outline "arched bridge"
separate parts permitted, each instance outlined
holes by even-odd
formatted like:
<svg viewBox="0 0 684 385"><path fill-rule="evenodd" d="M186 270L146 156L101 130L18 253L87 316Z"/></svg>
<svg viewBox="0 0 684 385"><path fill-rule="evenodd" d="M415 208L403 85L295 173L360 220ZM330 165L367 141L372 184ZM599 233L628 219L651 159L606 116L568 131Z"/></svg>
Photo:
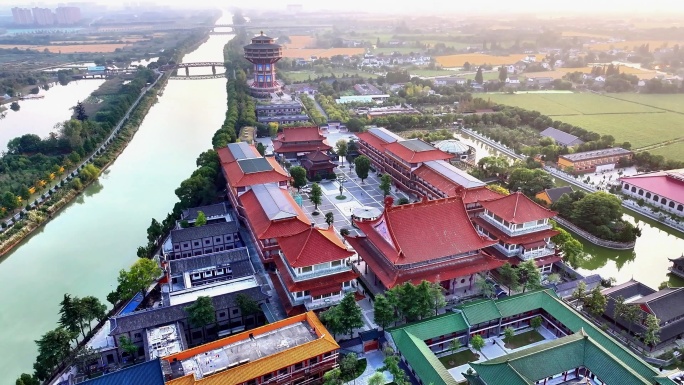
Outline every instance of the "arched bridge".
<svg viewBox="0 0 684 385"><path fill-rule="evenodd" d="M176 64L175 69L182 68L203 67L210 67L223 66L225 62L194 62L192 63L180 63Z"/></svg>
<svg viewBox="0 0 684 385"><path fill-rule="evenodd" d="M181 75L172 76L168 79L175 80L197 80L210 79L225 78L227 74L223 73L220 73L222 74L204 75L197 75L179 76Z"/></svg>

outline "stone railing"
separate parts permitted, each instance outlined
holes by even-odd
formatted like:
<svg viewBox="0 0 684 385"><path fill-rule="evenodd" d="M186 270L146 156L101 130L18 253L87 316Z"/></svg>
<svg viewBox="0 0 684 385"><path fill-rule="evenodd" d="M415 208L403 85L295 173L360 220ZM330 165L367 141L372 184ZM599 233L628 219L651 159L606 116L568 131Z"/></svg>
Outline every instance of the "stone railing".
<svg viewBox="0 0 684 385"><path fill-rule="evenodd" d="M465 128L461 128L461 132L471 136L478 140L513 158L521 160L526 158L523 156L518 154L512 149L508 147L501 143L487 137L473 130Z"/></svg>
<svg viewBox="0 0 684 385"><path fill-rule="evenodd" d="M607 248L617 250L628 250L633 249L635 245L635 241L629 242L620 242L604 240L597 237L584 230L564 219L559 217L553 219L560 225L569 229L581 237L590 242L596 245Z"/></svg>
<svg viewBox="0 0 684 385"><path fill-rule="evenodd" d="M675 230L682 232L684 232L684 223L678 222L673 219L665 212L655 213L650 207L646 206L640 206L632 200L628 199L623 199L622 206L638 213L650 219L654 220Z"/></svg>

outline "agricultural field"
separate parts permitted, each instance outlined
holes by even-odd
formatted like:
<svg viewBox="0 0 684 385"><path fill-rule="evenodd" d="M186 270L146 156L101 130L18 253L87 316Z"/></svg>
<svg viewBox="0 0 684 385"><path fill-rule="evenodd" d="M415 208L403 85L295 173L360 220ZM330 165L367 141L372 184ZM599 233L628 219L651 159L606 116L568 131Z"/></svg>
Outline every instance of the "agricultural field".
<svg viewBox="0 0 684 385"><path fill-rule="evenodd" d="M332 70L326 69L326 71L322 73L317 73L313 70L303 71L278 71L278 75L286 79L291 82L302 82L307 81L310 79L315 79L322 76L326 76L335 75L336 77L353 76L368 78L377 77L377 75L371 73L350 69L338 69Z"/></svg>
<svg viewBox="0 0 684 385"><path fill-rule="evenodd" d="M668 159L676 160L680 161L684 161L684 142L678 142L674 143L648 150L651 154L656 155L660 155Z"/></svg>
<svg viewBox="0 0 684 385"><path fill-rule="evenodd" d="M648 44L651 50L662 47L666 46L671 47L677 44L683 44L684 40L676 41L678 40L629 40L625 41L604 43L591 44L589 47L590 50L596 50L603 51L613 49L631 50L644 44Z"/></svg>
<svg viewBox="0 0 684 385"><path fill-rule="evenodd" d="M350 55L350 56L362 54L365 52L365 48L341 48L319 49L301 49L283 48L283 57L292 58L309 58L312 56L329 58L336 55Z"/></svg>
<svg viewBox="0 0 684 385"><path fill-rule="evenodd" d="M437 63L444 67L461 67L466 61L473 65L489 64L494 65L512 64L527 57L527 54L518 54L503 56L497 56L475 53L473 54L461 54L441 56L437 56L436 59ZM538 60L542 60L542 55L536 55Z"/></svg>
<svg viewBox="0 0 684 385"><path fill-rule="evenodd" d="M548 116L567 115L621 114L626 113L632 114L641 113L658 113L664 110L635 103L615 99L591 93L553 93L533 92L531 93L507 94L494 94L488 95L492 101L503 104L512 105L532 110L537 110Z"/></svg>
<svg viewBox="0 0 684 385"><path fill-rule="evenodd" d="M605 39L609 39L612 37L611 36L603 34L584 31L585 32L579 31L564 31L560 34L564 37L579 37L588 38Z"/></svg>
<svg viewBox="0 0 684 385"><path fill-rule="evenodd" d="M402 54L419 53L424 50L418 48L412 47L384 47L382 48L376 48L371 50L373 54L377 55L382 54L386 55L390 55L396 52Z"/></svg>
<svg viewBox="0 0 684 385"><path fill-rule="evenodd" d="M71 45L45 45L41 46L31 45L17 45L6 44L0 45L0 49L10 49L17 48L22 50L29 49L43 52L46 49L53 53L60 53L64 54L77 53L94 53L101 52L108 53L113 52L117 49L127 46L127 44L93 44Z"/></svg>
<svg viewBox="0 0 684 385"><path fill-rule="evenodd" d="M412 78L413 76L424 77L436 77L447 76L458 75L457 71L446 70L434 69L435 70L427 69L409 69L408 71Z"/></svg>
<svg viewBox="0 0 684 385"><path fill-rule="evenodd" d="M684 113L684 94L636 94L619 93L615 94L610 94L611 97L644 105L672 111Z"/></svg>
<svg viewBox="0 0 684 385"><path fill-rule="evenodd" d="M290 40L290 43L283 44L286 48L295 49L302 49L306 48L313 47L315 43L315 38L311 36L301 35L291 35L293 36L288 36Z"/></svg>

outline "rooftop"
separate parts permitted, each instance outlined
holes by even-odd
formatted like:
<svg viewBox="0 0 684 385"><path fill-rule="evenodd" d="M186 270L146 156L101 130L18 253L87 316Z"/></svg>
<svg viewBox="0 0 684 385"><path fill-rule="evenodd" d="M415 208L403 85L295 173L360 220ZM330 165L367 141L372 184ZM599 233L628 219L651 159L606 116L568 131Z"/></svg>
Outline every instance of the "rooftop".
<svg viewBox="0 0 684 385"><path fill-rule="evenodd" d="M117 371L111 372L96 378L82 382L81 384L88 385L164 385L164 377L159 359L155 359L146 362L131 366Z"/></svg>
<svg viewBox="0 0 684 385"><path fill-rule="evenodd" d="M272 184L252 186L251 190L240 196L240 202L245 209L246 215L257 238L262 239L270 239L295 234L307 230L311 223L304 213L287 191L283 190Z"/></svg>
<svg viewBox="0 0 684 385"><path fill-rule="evenodd" d="M239 164L239 161L222 164L228 184L233 188L250 186L258 184L286 181L290 179L286 173L273 157L269 157L265 158L261 157L259 161L253 163L248 160L242 160L243 164Z"/></svg>
<svg viewBox="0 0 684 385"><path fill-rule="evenodd" d="M289 200L278 186L274 184L263 184L251 186L260 205L269 220L276 220L294 217L298 216L298 211L293 200Z"/></svg>
<svg viewBox="0 0 684 385"><path fill-rule="evenodd" d="M557 187L549 189L545 189L544 191L548 196L551 202L551 203L555 203L564 194L572 194L573 190L571 186L563 186L561 187Z"/></svg>
<svg viewBox="0 0 684 385"><path fill-rule="evenodd" d="M552 127L549 127L540 133L540 135L545 137L549 137L555 140L559 144L565 146L571 146L580 144L585 143L576 136L557 129Z"/></svg>
<svg viewBox="0 0 684 385"><path fill-rule="evenodd" d="M408 163L419 163L436 160L448 160L455 157L433 147L429 144L419 139L411 139L387 144L385 147L386 151L391 153L402 160Z"/></svg>
<svg viewBox="0 0 684 385"><path fill-rule="evenodd" d="M231 221L229 222L224 222L212 224L208 224L197 227L193 226L185 228L177 229L172 230L170 235L173 242L181 242L210 237L238 233L238 227L236 222Z"/></svg>
<svg viewBox="0 0 684 385"><path fill-rule="evenodd" d="M198 286L183 290L169 293L170 306L192 303L199 297L202 296L215 297L227 294L235 293L260 286L255 277L252 275L228 281L221 281L205 285Z"/></svg>
<svg viewBox="0 0 684 385"><path fill-rule="evenodd" d="M260 158L242 159L237 160L238 165L244 174L248 174L267 171L273 170L272 165L263 157L258 157Z"/></svg>
<svg viewBox="0 0 684 385"><path fill-rule="evenodd" d="M341 260L354 255L354 251L349 251L335 233L334 229L331 225L328 229L311 228L307 231L286 237L276 238L283 254L287 260L289 265L294 268L300 267L311 266L322 263Z"/></svg>
<svg viewBox="0 0 684 385"><path fill-rule="evenodd" d="M284 127L282 132L278 134L274 141L283 142L291 142L312 141L316 141L326 139L321 133L319 127L315 126L305 126L303 127Z"/></svg>
<svg viewBox="0 0 684 385"><path fill-rule="evenodd" d="M380 127L373 127L375 128L370 128L367 132L371 134L380 139L386 143L390 143L398 141L404 141L405 139L398 135L384 128Z"/></svg>
<svg viewBox="0 0 684 385"><path fill-rule="evenodd" d="M197 216L200 211L204 213L207 219L215 217L220 217L228 215L228 220L232 220L228 214L228 210L225 202L223 202L212 205L190 208L182 211L182 219L189 221L193 221L196 220Z"/></svg>
<svg viewBox="0 0 684 385"><path fill-rule="evenodd" d="M437 160L435 161L428 161L423 164L423 167L426 167L436 172L450 181L467 189L483 187L487 184L483 182L464 171L452 165L446 161Z"/></svg>
<svg viewBox="0 0 684 385"><path fill-rule="evenodd" d="M231 143L224 147L217 150L219 157L222 163L229 163L233 162L237 160L257 158L261 157L255 147L245 142L237 142L235 143Z"/></svg>
<svg viewBox="0 0 684 385"><path fill-rule="evenodd" d="M179 332L177 329L175 324L154 328L146 329L149 357L152 360L163 357L180 352L185 348Z"/></svg>
<svg viewBox="0 0 684 385"><path fill-rule="evenodd" d="M651 192L678 203L684 203L684 181L682 177L681 170L672 170L670 171L649 173L620 178L619 180L627 183L631 185Z"/></svg>
<svg viewBox="0 0 684 385"><path fill-rule="evenodd" d="M434 146L438 149L448 153L455 154L465 154L470 151L470 147L466 144L458 140L453 139L451 140L444 140L437 142Z"/></svg>
<svg viewBox="0 0 684 385"><path fill-rule="evenodd" d="M193 384L204 378L212 378L216 384L239 384L305 360L309 358L339 349L338 345L313 312L310 312L279 321L194 348L165 358L170 365L168 375L172 378L167 385Z"/></svg>
<svg viewBox="0 0 684 385"><path fill-rule="evenodd" d="M519 191L495 200L479 202L484 208L506 221L517 224L521 224L538 220L555 217L557 213L541 206L520 192Z"/></svg>
<svg viewBox="0 0 684 385"><path fill-rule="evenodd" d="M575 162L578 161L614 156L624 156L632 154L632 152L628 150L617 147L583 152L574 153L572 154L560 155L559 157Z"/></svg>
<svg viewBox="0 0 684 385"><path fill-rule="evenodd" d="M224 251L178 259L168 261L170 275L179 275L188 272L198 271L209 268L220 267L231 267L233 278L254 274L249 259L249 253L247 247L242 247Z"/></svg>

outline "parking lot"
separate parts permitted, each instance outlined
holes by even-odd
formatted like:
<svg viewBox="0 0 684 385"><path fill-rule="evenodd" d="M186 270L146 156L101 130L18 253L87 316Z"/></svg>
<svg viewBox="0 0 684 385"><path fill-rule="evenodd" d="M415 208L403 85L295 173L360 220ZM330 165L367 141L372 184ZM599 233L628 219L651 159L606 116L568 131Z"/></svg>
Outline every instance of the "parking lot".
<svg viewBox="0 0 684 385"><path fill-rule="evenodd" d="M345 162L344 167L336 167L335 172L339 178L344 177L345 181L323 181L319 183L323 191L322 202L318 209L321 214L313 217L314 205L310 202L308 192L302 192L302 206L308 217L319 226L325 227L325 213L332 212L334 216L334 226L338 232L343 228L347 228L351 234L358 234L357 230L351 225L351 216L353 209L366 206L373 207L383 210L383 194L379 187L381 176L371 170L368 178L362 183L356 174L350 170L349 164ZM401 191L396 191L392 188L391 194L397 202L400 198L413 199ZM343 188L343 194L346 198L341 200L336 198L340 193L339 188L341 183Z"/></svg>

